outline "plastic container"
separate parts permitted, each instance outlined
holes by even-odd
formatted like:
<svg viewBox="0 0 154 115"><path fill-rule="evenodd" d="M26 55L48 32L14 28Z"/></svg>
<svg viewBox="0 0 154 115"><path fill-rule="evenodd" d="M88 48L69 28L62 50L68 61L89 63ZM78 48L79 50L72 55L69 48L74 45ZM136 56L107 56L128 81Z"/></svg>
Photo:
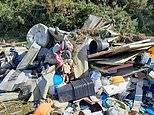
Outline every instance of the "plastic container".
<svg viewBox="0 0 154 115"><path fill-rule="evenodd" d="M63 83L63 77L60 75L54 75L53 79L54 87L54 93L57 93L57 87L61 84Z"/></svg>
<svg viewBox="0 0 154 115"><path fill-rule="evenodd" d="M57 87L57 89L58 97L60 102L66 102L71 101L75 99L75 96L72 85L70 84L65 85L60 87Z"/></svg>
<svg viewBox="0 0 154 115"><path fill-rule="evenodd" d="M89 50L90 54L91 54L101 51L108 49L109 45L109 43L102 40L92 40L89 46Z"/></svg>
<svg viewBox="0 0 154 115"><path fill-rule="evenodd" d="M84 77L86 78L82 78L82 79L71 82L72 85L74 90L75 95L75 99L77 100L87 96L90 96L95 95L94 84L90 77Z"/></svg>
<svg viewBox="0 0 154 115"><path fill-rule="evenodd" d="M95 95L94 86L94 84L90 77L85 77L87 78L83 78L79 80L73 81L69 84L59 87L57 89L59 100L61 102L66 102L74 100L76 100L80 99L84 97Z"/></svg>
<svg viewBox="0 0 154 115"><path fill-rule="evenodd" d="M91 78L95 85L95 92L98 92L99 88L102 87L101 77L101 73L98 71L91 71L90 74Z"/></svg>
<svg viewBox="0 0 154 115"><path fill-rule="evenodd" d="M90 77L86 77L83 79L81 79L85 81L87 86L88 86L87 89L88 93L86 94L93 96L91 95L95 95L95 93L94 84Z"/></svg>
<svg viewBox="0 0 154 115"><path fill-rule="evenodd" d="M49 37L48 27L43 24L40 23L35 25L28 31L27 36L27 41L29 45L28 47L32 46L31 45L34 41L38 44L43 47L46 47L49 42L49 39L50 35Z"/></svg>

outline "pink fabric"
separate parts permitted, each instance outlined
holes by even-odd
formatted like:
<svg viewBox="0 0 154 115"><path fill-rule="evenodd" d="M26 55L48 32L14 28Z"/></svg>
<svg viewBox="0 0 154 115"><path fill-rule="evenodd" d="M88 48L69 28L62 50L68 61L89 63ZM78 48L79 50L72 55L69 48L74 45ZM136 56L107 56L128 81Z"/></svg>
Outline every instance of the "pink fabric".
<svg viewBox="0 0 154 115"><path fill-rule="evenodd" d="M59 48L61 52L63 50L62 45L62 43L61 43Z"/></svg>
<svg viewBox="0 0 154 115"><path fill-rule="evenodd" d="M59 55L56 53L54 53L54 58L55 56L56 61L60 67L61 66L63 65L63 61L60 56L61 55Z"/></svg>

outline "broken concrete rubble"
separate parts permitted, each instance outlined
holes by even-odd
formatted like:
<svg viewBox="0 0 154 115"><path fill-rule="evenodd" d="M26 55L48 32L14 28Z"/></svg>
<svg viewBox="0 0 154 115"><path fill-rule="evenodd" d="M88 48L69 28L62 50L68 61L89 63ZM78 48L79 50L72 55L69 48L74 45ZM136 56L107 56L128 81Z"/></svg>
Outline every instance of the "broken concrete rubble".
<svg viewBox="0 0 154 115"><path fill-rule="evenodd" d="M81 29L74 32L67 32L59 29L58 27L54 28L48 27L42 24L36 24L30 29L27 35L27 40L28 44L27 49L19 53L16 46L9 49L10 54L8 55L3 49L3 45L0 51L0 90L1 92L0 97L1 101L7 101L17 99L34 102L34 109L33 113L37 115L41 112L50 114L79 115L98 115L128 115L133 113L154 114L153 106L154 108L154 80L154 41L152 38L143 40L134 41L129 39L129 43L124 43L118 42L121 35L109 29L113 22L112 21L106 22L100 17L90 15L88 20ZM95 31L97 36L99 32L99 40L96 40L94 34L89 33Z"/></svg>

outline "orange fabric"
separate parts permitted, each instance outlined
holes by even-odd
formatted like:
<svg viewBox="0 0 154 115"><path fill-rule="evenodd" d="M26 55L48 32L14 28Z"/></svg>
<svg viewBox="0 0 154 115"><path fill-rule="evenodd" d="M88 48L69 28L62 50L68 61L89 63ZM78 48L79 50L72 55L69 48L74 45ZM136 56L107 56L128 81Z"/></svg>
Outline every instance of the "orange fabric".
<svg viewBox="0 0 154 115"><path fill-rule="evenodd" d="M52 110L51 105L53 104L49 103L41 103L43 104L39 104L41 105L35 110L34 115L50 115L50 114Z"/></svg>

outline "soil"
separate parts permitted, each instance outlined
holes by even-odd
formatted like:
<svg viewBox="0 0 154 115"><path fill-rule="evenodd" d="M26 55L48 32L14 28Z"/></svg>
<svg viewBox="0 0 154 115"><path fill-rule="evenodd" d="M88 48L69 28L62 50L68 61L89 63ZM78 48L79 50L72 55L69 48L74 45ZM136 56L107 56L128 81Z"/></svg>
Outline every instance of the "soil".
<svg viewBox="0 0 154 115"><path fill-rule="evenodd" d="M0 115L24 115L31 110L32 106L32 103L23 104L22 101L17 100L19 101L14 101L0 102Z"/></svg>

